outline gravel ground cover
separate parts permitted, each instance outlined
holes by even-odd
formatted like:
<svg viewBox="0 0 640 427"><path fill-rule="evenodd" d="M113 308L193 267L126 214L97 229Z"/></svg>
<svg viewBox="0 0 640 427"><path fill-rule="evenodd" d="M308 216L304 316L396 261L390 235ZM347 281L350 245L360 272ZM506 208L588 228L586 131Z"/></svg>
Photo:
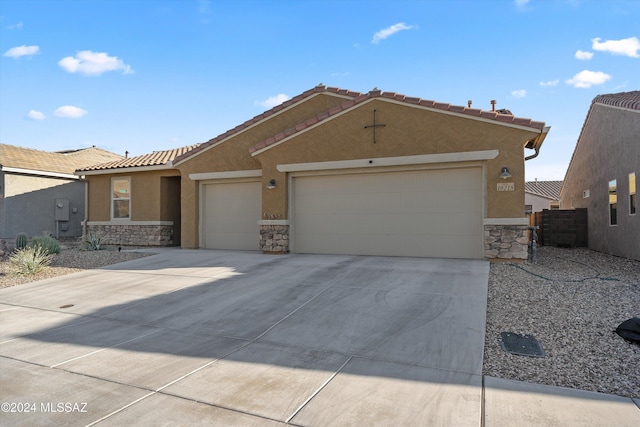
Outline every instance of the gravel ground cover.
<svg viewBox="0 0 640 427"><path fill-rule="evenodd" d="M63 247L59 254L56 254L50 266L46 267L35 275L19 275L13 265L8 261L0 262L0 288L8 287L35 281L68 274L88 269L93 269L154 254L146 252L121 252L114 248L109 247L103 250L97 251L93 251L81 250L77 247Z"/></svg>
<svg viewBox="0 0 640 427"><path fill-rule="evenodd" d="M640 262L583 249L570 249L543 247L538 249L537 264L492 263L490 269L483 374L496 377L600 392L640 399L640 345L627 342L613 332L621 322L632 317L640 317ZM0 262L0 287L6 287L108 265L150 255L148 252L119 252L114 248L98 251L84 251L71 247L62 250L55 258L51 266L33 276L17 276L8 262ZM500 332L534 335L544 349L545 357L541 358L514 355L504 351L500 344Z"/></svg>
<svg viewBox="0 0 640 427"><path fill-rule="evenodd" d="M542 247L538 249L538 264L493 263L490 270L483 374L508 379L601 392L633 398L640 398L640 345L626 341L613 332L619 324L632 317L640 317L640 262L608 255L580 248L574 249ZM520 356L505 352L500 344L500 332L511 332L523 335L533 335L544 349L545 357Z"/></svg>

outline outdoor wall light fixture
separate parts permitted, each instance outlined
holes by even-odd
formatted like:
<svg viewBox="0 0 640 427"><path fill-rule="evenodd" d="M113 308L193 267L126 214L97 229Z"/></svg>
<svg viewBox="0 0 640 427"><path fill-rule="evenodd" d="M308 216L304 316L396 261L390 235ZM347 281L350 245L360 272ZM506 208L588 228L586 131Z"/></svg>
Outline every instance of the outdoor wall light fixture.
<svg viewBox="0 0 640 427"><path fill-rule="evenodd" d="M502 167L501 172L499 176L500 178L505 179L511 178L512 176L509 172L508 168L506 167Z"/></svg>
<svg viewBox="0 0 640 427"><path fill-rule="evenodd" d="M275 179L271 179L266 186L267 189L274 189L276 187L276 183Z"/></svg>

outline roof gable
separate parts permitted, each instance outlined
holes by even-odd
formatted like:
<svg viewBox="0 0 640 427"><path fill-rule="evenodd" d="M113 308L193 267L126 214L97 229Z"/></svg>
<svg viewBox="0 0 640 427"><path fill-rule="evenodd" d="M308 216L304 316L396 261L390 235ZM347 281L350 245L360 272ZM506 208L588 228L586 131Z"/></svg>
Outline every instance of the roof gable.
<svg viewBox="0 0 640 427"><path fill-rule="evenodd" d="M252 127L305 101L320 94L325 94L342 97L346 99L353 99L362 95L362 93L334 87L328 87L320 84L254 117L206 142L201 144L195 149L176 158L174 162L176 165L185 161L190 158L198 155L224 141Z"/></svg>
<svg viewBox="0 0 640 427"><path fill-rule="evenodd" d="M574 161L578 152L580 149L582 140L591 118L594 113L594 106L597 104L616 108L620 108L628 110L633 110L632 113L640 112L640 91L631 91L609 94L597 95L592 101L584 121L568 166L565 175L565 181L570 175L571 171L574 166Z"/></svg>
<svg viewBox="0 0 640 427"><path fill-rule="evenodd" d="M494 122L500 124L528 128L537 132L542 132L545 127L545 123L526 118L516 117L510 114L502 114L496 111L486 111L469 107L459 106L398 94L394 92L385 92L375 89L366 94L362 94L335 107L278 134L254 145L249 151L255 155L271 146L279 143L285 139L297 133L301 132L329 119L333 116L346 112L374 99L379 99L408 105L442 113L456 115Z"/></svg>
<svg viewBox="0 0 640 427"><path fill-rule="evenodd" d="M69 150L58 152L51 152L9 145L0 144L0 160L2 169L11 168L42 173L67 174L72 175L76 169L99 163L108 162L122 159L122 156L99 148L93 147L75 150Z"/></svg>

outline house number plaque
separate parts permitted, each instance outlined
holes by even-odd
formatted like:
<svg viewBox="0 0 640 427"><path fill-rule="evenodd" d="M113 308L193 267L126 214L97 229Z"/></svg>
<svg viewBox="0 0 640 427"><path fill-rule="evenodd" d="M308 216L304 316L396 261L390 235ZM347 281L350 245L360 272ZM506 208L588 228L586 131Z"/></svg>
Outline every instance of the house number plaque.
<svg viewBox="0 0 640 427"><path fill-rule="evenodd" d="M498 183L497 186L497 191L514 191L515 187L515 183L511 183Z"/></svg>

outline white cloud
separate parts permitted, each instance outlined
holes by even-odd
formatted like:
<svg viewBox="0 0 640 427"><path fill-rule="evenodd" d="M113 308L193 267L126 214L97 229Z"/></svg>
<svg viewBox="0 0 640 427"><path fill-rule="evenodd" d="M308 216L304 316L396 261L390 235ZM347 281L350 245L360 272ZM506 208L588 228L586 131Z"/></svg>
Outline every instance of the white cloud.
<svg viewBox="0 0 640 427"><path fill-rule="evenodd" d="M254 105L259 106L270 108L274 107L292 98L290 98L290 97L285 94L277 94L279 95L272 96L263 101L255 101Z"/></svg>
<svg viewBox="0 0 640 427"><path fill-rule="evenodd" d="M8 26L7 29L11 30L18 29L16 30L21 30L23 27L23 23L24 22L20 21L18 23L11 25Z"/></svg>
<svg viewBox="0 0 640 427"><path fill-rule="evenodd" d="M579 50L575 53L575 58L581 60L588 60L592 59L593 55L594 55L593 52L590 52Z"/></svg>
<svg viewBox="0 0 640 427"><path fill-rule="evenodd" d="M87 114L87 111L81 108L73 106L62 106L54 111L54 115L58 117L69 118L79 118Z"/></svg>
<svg viewBox="0 0 640 427"><path fill-rule="evenodd" d="M554 80L545 82L540 82L539 85L543 87L548 87L557 86L558 82L559 84L559 79Z"/></svg>
<svg viewBox="0 0 640 427"><path fill-rule="evenodd" d="M600 43L600 38L596 38L592 39L592 49L599 51L609 52L615 55L622 55L640 59L639 49L640 51L640 40L636 37L630 37L630 38L618 40L608 40Z"/></svg>
<svg viewBox="0 0 640 427"><path fill-rule="evenodd" d="M527 92L527 91L523 89L521 90L515 90L511 92L511 95L516 98L523 98L526 96Z"/></svg>
<svg viewBox="0 0 640 427"><path fill-rule="evenodd" d="M96 52L85 50L77 53L75 57L65 57L58 62L59 66L71 73L79 73L87 75L100 75L109 71L122 71L123 74L132 74L133 72L130 65L125 64L122 60L114 56L110 56L106 53Z"/></svg>
<svg viewBox="0 0 640 427"><path fill-rule="evenodd" d="M3 56L16 58L24 56L31 56L39 52L39 46L34 46L36 45L30 46L23 45L21 46L11 48L4 53Z"/></svg>
<svg viewBox="0 0 640 427"><path fill-rule="evenodd" d="M39 111L35 110L30 110L28 114L27 115L28 118L34 120L43 120L46 118L45 114Z"/></svg>
<svg viewBox="0 0 640 427"><path fill-rule="evenodd" d="M514 0L515 5L520 9L524 9L527 4L528 4L530 0Z"/></svg>
<svg viewBox="0 0 640 427"><path fill-rule="evenodd" d="M567 85L568 84L577 88L590 88L591 86L603 84L611 78L611 76L605 73L600 71L596 72L587 70L583 70L575 75L572 78L565 81Z"/></svg>
<svg viewBox="0 0 640 427"><path fill-rule="evenodd" d="M402 22L390 26L390 27L381 30L374 34L373 39L372 37L371 43L376 44L383 40L400 31L413 29L414 26L406 24Z"/></svg>

